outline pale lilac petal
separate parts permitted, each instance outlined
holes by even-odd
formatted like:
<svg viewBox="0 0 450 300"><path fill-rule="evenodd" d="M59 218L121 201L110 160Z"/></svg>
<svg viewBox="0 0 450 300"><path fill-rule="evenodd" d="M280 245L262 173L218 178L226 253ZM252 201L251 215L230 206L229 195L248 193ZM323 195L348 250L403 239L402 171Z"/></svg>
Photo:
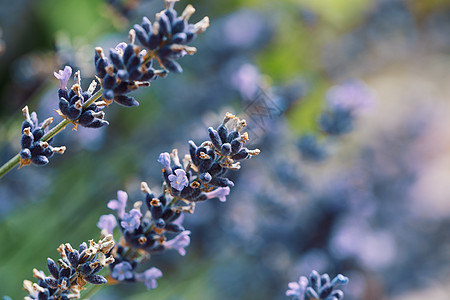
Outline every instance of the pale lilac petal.
<svg viewBox="0 0 450 300"><path fill-rule="evenodd" d="M292 289L299 289L300 287L300 285L296 282L290 282L288 285L289 288Z"/></svg>
<svg viewBox="0 0 450 300"><path fill-rule="evenodd" d="M183 188L189 185L189 181L184 170L180 169L177 169L173 172L175 172L175 175L172 174L168 176L168 178L170 182L171 187L179 191L183 190Z"/></svg>
<svg viewBox="0 0 450 300"><path fill-rule="evenodd" d="M121 222L121 226L127 230L132 231L139 228L142 215L142 213L137 209L131 209L129 213L125 213L122 221Z"/></svg>
<svg viewBox="0 0 450 300"><path fill-rule="evenodd" d="M174 238L171 240L165 242L164 245L166 249L174 249L178 251L180 255L184 256L186 254L186 250L184 248L188 246L190 243L190 239L189 234L192 232L188 231L183 231Z"/></svg>
<svg viewBox="0 0 450 300"><path fill-rule="evenodd" d="M182 223L184 220L184 214L181 214L176 220L171 223L173 224L182 225Z"/></svg>
<svg viewBox="0 0 450 300"><path fill-rule="evenodd" d="M122 281L129 279L132 279L134 275L132 271L132 267L130 263L126 261L123 261L117 264L116 264L111 272L111 277L117 280Z"/></svg>
<svg viewBox="0 0 450 300"><path fill-rule="evenodd" d="M109 215L102 215L99 220L97 224L97 225L101 230L105 230L108 234L112 234L113 233L113 229L117 226L117 222L115 216L111 214L107 214Z"/></svg>
<svg viewBox="0 0 450 300"><path fill-rule="evenodd" d="M119 190L117 193L117 196L118 200L112 200L108 202L107 207L113 210L117 210L117 214L120 219L123 219L127 202L128 196L126 192L124 191Z"/></svg>
<svg viewBox="0 0 450 300"><path fill-rule="evenodd" d="M65 66L64 70L59 70L58 73L54 72L54 76L58 79L60 80L60 89L62 90L66 90L67 88L67 83L71 76L72 72L72 68L69 66Z"/></svg>
<svg viewBox="0 0 450 300"><path fill-rule="evenodd" d="M164 168L168 173L172 173L171 164L170 154L166 152L162 153L161 153L157 161L162 164Z"/></svg>
<svg viewBox="0 0 450 300"><path fill-rule="evenodd" d="M222 202L226 202L226 196L229 195L230 191L230 188L228 187L220 187L210 192L208 192L206 193L207 199L216 198L216 197Z"/></svg>
<svg viewBox="0 0 450 300"><path fill-rule="evenodd" d="M154 289L157 287L157 283L156 279L157 279L163 276L162 272L158 269L154 267L153 267L143 272L145 273L136 274L136 280L143 282L148 290Z"/></svg>

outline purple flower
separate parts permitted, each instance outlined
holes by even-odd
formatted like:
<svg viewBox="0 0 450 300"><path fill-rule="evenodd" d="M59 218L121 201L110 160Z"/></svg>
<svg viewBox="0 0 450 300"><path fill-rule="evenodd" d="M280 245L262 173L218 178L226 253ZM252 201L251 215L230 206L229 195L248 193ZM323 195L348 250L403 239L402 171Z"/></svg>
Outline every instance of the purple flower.
<svg viewBox="0 0 450 300"><path fill-rule="evenodd" d="M58 79L60 80L60 88L61 90L65 90L67 89L66 85L67 86L68 81L71 76L72 72L72 68L69 66L65 66L64 70L59 70L59 72L58 73L54 72L54 76Z"/></svg>
<svg viewBox="0 0 450 300"><path fill-rule="evenodd" d="M111 214L107 214L109 215L102 215L99 220L97 224L98 228L102 229L100 230L105 230L108 234L112 234L113 233L113 229L116 227L117 223L115 216Z"/></svg>
<svg viewBox="0 0 450 300"><path fill-rule="evenodd" d="M117 193L117 200L112 200L108 202L107 207L113 210L117 210L117 214L120 219L123 219L124 217L125 209L128 197L127 193L124 191L119 190Z"/></svg>
<svg viewBox="0 0 450 300"><path fill-rule="evenodd" d="M157 161L163 165L165 170L169 173L172 173L172 170L170 166L171 163L170 154L166 152L162 153L161 153Z"/></svg>
<svg viewBox="0 0 450 300"><path fill-rule="evenodd" d="M174 238L164 243L165 248L168 249L174 249L178 251L180 255L184 256L186 254L186 250L184 248L188 246L190 243L190 239L189 234L192 232L188 231L183 231Z"/></svg>
<svg viewBox="0 0 450 300"><path fill-rule="evenodd" d="M131 209L129 213L125 213L122 221L121 222L121 226L127 230L132 231L140 227L140 220L142 216L142 213L137 209Z"/></svg>
<svg viewBox="0 0 450 300"><path fill-rule="evenodd" d="M245 99L253 99L256 95L260 82L260 78L261 76L258 68L251 64L243 64L232 76L231 81L233 85L240 93Z"/></svg>
<svg viewBox="0 0 450 300"><path fill-rule="evenodd" d="M215 198L217 197L221 202L225 202L226 200L226 196L229 195L230 191L230 188L228 187L220 187L210 192L208 192L206 193L207 199Z"/></svg>
<svg viewBox="0 0 450 300"><path fill-rule="evenodd" d="M189 182L187 177L185 171L181 169L177 169L174 171L176 175L171 174L171 175L168 176L169 182L170 180L170 185L175 189L179 191L183 190L184 187L188 186Z"/></svg>
<svg viewBox="0 0 450 300"><path fill-rule="evenodd" d="M347 110L353 112L358 112L366 110L372 107L374 103L374 95L371 89L361 80L354 79L345 82L345 83L335 86L329 89L326 96L327 101L330 106L335 109L340 109Z"/></svg>
<svg viewBox="0 0 450 300"><path fill-rule="evenodd" d="M144 282L145 285L148 290L154 289L157 287L157 283L156 279L162 277L162 272L158 269L154 267L153 267L143 272L145 273L136 274L136 279L139 281Z"/></svg>
<svg viewBox="0 0 450 300"><path fill-rule="evenodd" d="M300 300L304 300L304 297L306 289L308 284L308 280L305 276L301 276L298 282L290 282L288 285L289 289L286 292L286 296L294 296L298 299Z"/></svg>
<svg viewBox="0 0 450 300"><path fill-rule="evenodd" d="M111 277L117 280L122 281L132 279L133 277L132 267L130 263L126 261L123 261L117 264L116 264L111 272Z"/></svg>

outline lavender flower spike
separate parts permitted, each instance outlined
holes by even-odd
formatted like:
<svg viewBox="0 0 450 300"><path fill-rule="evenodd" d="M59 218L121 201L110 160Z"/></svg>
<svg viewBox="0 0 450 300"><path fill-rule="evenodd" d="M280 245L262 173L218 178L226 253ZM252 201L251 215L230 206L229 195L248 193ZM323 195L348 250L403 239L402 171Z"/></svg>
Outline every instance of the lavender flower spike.
<svg viewBox="0 0 450 300"><path fill-rule="evenodd" d="M112 200L108 202L107 207L113 210L117 210L117 214L120 219L124 219L125 209L128 197L127 193L125 191L119 190L117 193L117 200Z"/></svg>
<svg viewBox="0 0 450 300"><path fill-rule="evenodd" d="M145 273L136 274L136 280L144 282L145 286L146 286L147 290L155 289L157 287L157 283L156 279L162 277L162 272L158 269L154 267L153 267L143 272Z"/></svg>
<svg viewBox="0 0 450 300"><path fill-rule="evenodd" d="M171 187L179 191L183 190L183 188L189 185L189 181L184 170L180 169L177 169L174 171L176 175L171 174L171 175L168 176L169 182L170 180Z"/></svg>
<svg viewBox="0 0 450 300"><path fill-rule="evenodd" d="M101 229L102 231L106 231L108 234L112 234L113 233L113 229L117 226L117 222L115 216L111 214L107 214L109 215L102 215L99 220L97 224L97 227Z"/></svg>
<svg viewBox="0 0 450 300"><path fill-rule="evenodd" d="M58 73L54 72L54 76L58 79L60 80L60 89L62 90L66 90L68 81L70 79L72 72L72 68L69 66L65 66L64 70L59 70L59 72Z"/></svg>
<svg viewBox="0 0 450 300"><path fill-rule="evenodd" d="M226 196L229 195L230 191L230 188L228 187L221 187L214 190L206 193L207 197L207 199L217 198L222 202L226 202Z"/></svg>
<svg viewBox="0 0 450 300"><path fill-rule="evenodd" d="M172 171L170 164L171 164L170 154L167 152L163 152L165 153L161 153L157 161L163 165L165 170L166 170L169 174L173 172Z"/></svg>
<svg viewBox="0 0 450 300"><path fill-rule="evenodd" d="M131 209L129 213L125 213L123 219L123 221L121 221L121 226L127 230L129 231L133 231L138 228L139 228L141 220L142 214L138 209Z"/></svg>
<svg viewBox="0 0 450 300"><path fill-rule="evenodd" d="M186 250L184 248L188 246L190 243L190 239L189 235L191 232L186 230L186 231L181 232L181 233L171 240L167 241L164 245L166 249L174 249L178 251L180 255L184 256L186 254Z"/></svg>

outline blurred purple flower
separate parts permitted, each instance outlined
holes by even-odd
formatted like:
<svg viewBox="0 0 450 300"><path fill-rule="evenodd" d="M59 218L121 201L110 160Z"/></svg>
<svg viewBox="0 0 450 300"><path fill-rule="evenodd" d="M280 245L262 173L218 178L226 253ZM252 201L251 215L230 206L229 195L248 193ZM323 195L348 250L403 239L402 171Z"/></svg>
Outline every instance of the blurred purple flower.
<svg viewBox="0 0 450 300"><path fill-rule="evenodd" d="M259 85L261 76L258 68L251 64L247 64L249 63L243 65L235 72L232 75L231 81L233 86L238 90L243 98L248 99L253 99L256 95Z"/></svg>
<svg viewBox="0 0 450 300"><path fill-rule="evenodd" d="M286 292L286 296L294 296L298 298L299 300L303 300L308 283L308 279L304 276L301 276L298 282L290 282L288 285L289 289Z"/></svg>
<svg viewBox="0 0 450 300"><path fill-rule="evenodd" d="M113 233L113 229L117 226L117 222L115 216L111 214L107 214L109 215L102 215L99 220L97 224L98 228L102 229L100 230L105 230L108 234L112 234Z"/></svg>
<svg viewBox="0 0 450 300"><path fill-rule="evenodd" d="M115 265L111 272L111 277L117 280L122 281L132 279L133 277L132 267L130 263L126 261L123 261Z"/></svg>
<svg viewBox="0 0 450 300"><path fill-rule="evenodd" d="M136 274L136 279L143 282L148 290L154 289L157 287L157 283L156 279L162 277L162 272L158 269L154 267L153 267L143 272L145 273Z"/></svg>
<svg viewBox="0 0 450 300"><path fill-rule="evenodd" d="M190 243L190 239L189 234L192 232L188 231L183 231L173 239L168 241L164 243L165 248L168 249L174 249L178 251L180 255L184 256L186 254L186 250L184 248L188 246Z"/></svg>
<svg viewBox="0 0 450 300"><path fill-rule="evenodd" d="M117 210L117 214L120 219L124 219L125 209L128 197L127 193L125 191L119 190L117 193L117 200L110 200L107 205L107 207L113 210Z"/></svg>
<svg viewBox="0 0 450 300"><path fill-rule="evenodd" d="M177 169L174 171L176 175L174 175L172 174L168 176L168 178L172 187L177 190L179 191L183 190L184 187L188 186L189 182L189 181L184 170L180 169Z"/></svg>
<svg viewBox="0 0 450 300"><path fill-rule="evenodd" d="M54 76L58 79L60 80L60 89L62 90L66 90L68 81L70 79L72 72L72 68L69 66L65 66L64 70L59 70L58 73L54 72Z"/></svg>
<svg viewBox="0 0 450 300"><path fill-rule="evenodd" d="M121 226L127 230L132 231L138 228L139 228L142 215L142 213L137 209L131 209L129 213L125 213L122 221L121 222Z"/></svg>
<svg viewBox="0 0 450 300"><path fill-rule="evenodd" d="M162 153L161 153L157 161L163 165L165 169L168 173L172 173L172 170L170 166L171 163L170 154L166 152Z"/></svg>
<svg viewBox="0 0 450 300"><path fill-rule="evenodd" d="M357 112L366 110L372 107L375 101L373 91L362 81L357 79L353 79L345 82L343 84L337 85L329 89L326 96L327 101L329 105L333 108L335 108Z"/></svg>
<svg viewBox="0 0 450 300"><path fill-rule="evenodd" d="M226 196L229 195L230 191L230 188L228 187L220 187L210 192L208 192L206 193L207 199L217 198L222 202L226 202Z"/></svg>

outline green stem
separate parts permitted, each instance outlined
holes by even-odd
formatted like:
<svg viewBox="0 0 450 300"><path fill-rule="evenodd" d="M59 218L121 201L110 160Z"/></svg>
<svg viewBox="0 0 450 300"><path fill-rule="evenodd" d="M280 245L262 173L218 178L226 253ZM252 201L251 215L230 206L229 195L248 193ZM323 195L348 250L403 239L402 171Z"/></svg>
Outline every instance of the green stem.
<svg viewBox="0 0 450 300"><path fill-rule="evenodd" d="M49 131L41 138L41 141L45 142L49 140L63 130L71 121L64 119ZM12 158L7 162L0 167L0 178L1 178L10 171L17 165L20 163L20 153ZM89 106L102 96L103 89L101 87L96 93L91 96L88 101L83 104L83 110Z"/></svg>
<svg viewBox="0 0 450 300"><path fill-rule="evenodd" d="M90 297L96 294L103 286L104 285L90 285L88 289L85 291L81 293L81 298L79 299L90 299Z"/></svg>

